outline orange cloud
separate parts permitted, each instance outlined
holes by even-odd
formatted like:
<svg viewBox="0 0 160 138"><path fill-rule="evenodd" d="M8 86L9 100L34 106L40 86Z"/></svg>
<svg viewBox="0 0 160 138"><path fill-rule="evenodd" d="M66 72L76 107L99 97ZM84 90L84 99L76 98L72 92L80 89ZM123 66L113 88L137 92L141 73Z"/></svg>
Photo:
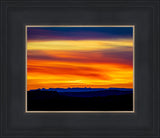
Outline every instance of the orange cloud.
<svg viewBox="0 0 160 138"><path fill-rule="evenodd" d="M103 41L99 40L95 41L86 41L80 40L72 42L68 41L62 41L50 42L36 41L27 43L27 90L41 88L55 88L59 87L63 88L72 87L88 87L99 88L101 87L106 88L110 87L131 88L133 87L133 61L132 63L133 57L132 53L133 51L133 44L132 40L125 39L127 40L121 40Z"/></svg>

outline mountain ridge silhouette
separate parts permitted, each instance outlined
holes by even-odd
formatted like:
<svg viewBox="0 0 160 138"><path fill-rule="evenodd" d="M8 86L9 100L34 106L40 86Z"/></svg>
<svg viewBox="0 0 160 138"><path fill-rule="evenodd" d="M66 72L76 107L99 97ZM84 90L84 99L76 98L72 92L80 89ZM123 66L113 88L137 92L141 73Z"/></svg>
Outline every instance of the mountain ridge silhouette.
<svg viewBox="0 0 160 138"><path fill-rule="evenodd" d="M116 90L123 91L133 91L133 89L131 88L114 88L110 87L112 88L47 88L49 89L44 88L32 89L28 91L33 91L37 90L42 91L50 91L65 92L91 92L96 91L109 90L113 90L118 91Z"/></svg>

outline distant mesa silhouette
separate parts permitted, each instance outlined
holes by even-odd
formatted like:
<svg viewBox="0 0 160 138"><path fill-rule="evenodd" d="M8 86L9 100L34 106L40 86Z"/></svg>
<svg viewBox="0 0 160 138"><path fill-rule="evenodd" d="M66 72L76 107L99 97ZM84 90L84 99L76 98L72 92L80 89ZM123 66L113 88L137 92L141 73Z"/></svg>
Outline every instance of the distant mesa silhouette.
<svg viewBox="0 0 160 138"><path fill-rule="evenodd" d="M51 98L59 96L76 97L103 97L113 95L122 95L131 94L133 93L133 89L123 88L106 88L108 89L102 88L51 88L47 89L43 88L41 89L37 89L28 91L32 96L33 97L49 97Z"/></svg>
<svg viewBox="0 0 160 138"><path fill-rule="evenodd" d="M110 90L114 91L112 90L117 91L133 91L133 89L129 88L88 88L84 87L86 88L51 88L47 89L45 88L39 89L41 88L29 90L30 91L37 91L35 90L44 91L50 91L65 92L86 92L101 91L106 90Z"/></svg>

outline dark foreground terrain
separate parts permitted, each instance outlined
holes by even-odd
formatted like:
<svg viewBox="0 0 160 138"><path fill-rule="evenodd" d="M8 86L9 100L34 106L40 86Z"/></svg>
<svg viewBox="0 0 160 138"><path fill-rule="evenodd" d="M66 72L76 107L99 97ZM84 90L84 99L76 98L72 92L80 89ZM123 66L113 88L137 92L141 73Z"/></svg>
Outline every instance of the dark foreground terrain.
<svg viewBox="0 0 160 138"><path fill-rule="evenodd" d="M27 97L28 95L28 111L132 111L133 109L133 93L132 89L110 89L98 90L98 89L93 91L91 90L87 90L82 92L76 91L75 93L73 89L72 88L71 92L67 91L68 92L60 91L62 92L58 92L55 90L47 90L36 89L38 90L34 90L28 91Z"/></svg>

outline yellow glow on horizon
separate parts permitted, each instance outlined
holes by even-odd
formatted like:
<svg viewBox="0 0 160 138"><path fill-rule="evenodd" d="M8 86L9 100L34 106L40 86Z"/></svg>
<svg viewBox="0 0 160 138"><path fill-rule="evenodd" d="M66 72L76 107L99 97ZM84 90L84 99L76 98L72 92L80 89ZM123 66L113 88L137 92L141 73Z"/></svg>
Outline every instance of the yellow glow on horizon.
<svg viewBox="0 0 160 138"><path fill-rule="evenodd" d="M40 72L28 72L27 78L28 82L28 90L32 88L32 89L36 86L32 86L33 84L38 85L39 85L39 88L44 88L42 87L49 88L56 88L59 86L67 88L67 86L70 87L78 87L91 86L94 88L102 87L107 88L108 88L113 85L117 87L120 87L126 84L131 84L126 86L126 87L130 88L134 87L132 86L133 80L133 69L126 66L110 64L88 64L90 65L84 64L78 64L73 62L72 64L67 62L66 63L56 62L50 61L44 62L46 61L41 61L41 65L39 62L35 61L34 62L32 61L33 62L32 65L40 65L39 68L45 66L46 68L50 66L57 67L62 67L69 64L69 67L71 64L73 68L76 67L86 67L88 66L93 69L97 70L97 72L92 72L94 75L94 73L98 73L100 76L104 76L102 78L98 77L93 78L89 76L85 76L77 75L76 72L72 74L72 73L65 72L67 73L65 74L60 74L55 72L55 74L51 72L48 70ZM108 79L107 80L107 75L110 78ZM27 66L30 67L31 63ZM90 73L87 71L86 69L86 73Z"/></svg>

